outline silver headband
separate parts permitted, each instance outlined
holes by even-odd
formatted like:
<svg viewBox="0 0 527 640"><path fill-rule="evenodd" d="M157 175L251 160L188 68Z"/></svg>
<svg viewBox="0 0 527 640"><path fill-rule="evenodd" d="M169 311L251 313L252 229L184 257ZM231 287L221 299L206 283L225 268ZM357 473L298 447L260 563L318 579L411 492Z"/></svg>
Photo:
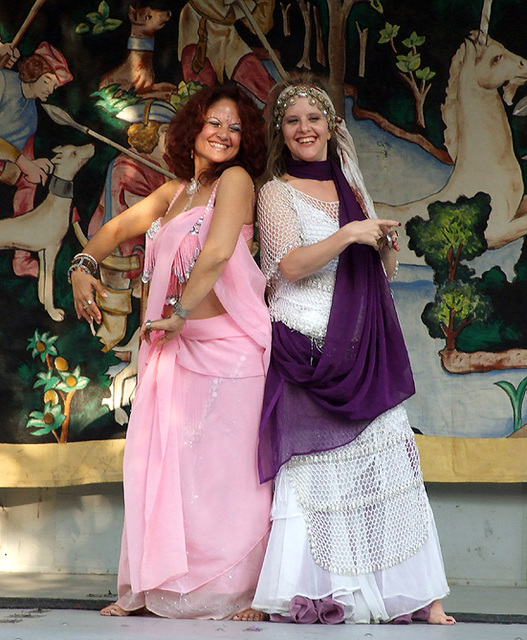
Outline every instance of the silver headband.
<svg viewBox="0 0 527 640"><path fill-rule="evenodd" d="M277 129L281 127L282 122L285 112L288 108L296 103L296 97L307 98L310 104L317 107L327 119L330 132L334 132L336 114L334 106L327 93L323 90L308 84L296 84L287 87L282 91L275 102L273 114L273 120Z"/></svg>

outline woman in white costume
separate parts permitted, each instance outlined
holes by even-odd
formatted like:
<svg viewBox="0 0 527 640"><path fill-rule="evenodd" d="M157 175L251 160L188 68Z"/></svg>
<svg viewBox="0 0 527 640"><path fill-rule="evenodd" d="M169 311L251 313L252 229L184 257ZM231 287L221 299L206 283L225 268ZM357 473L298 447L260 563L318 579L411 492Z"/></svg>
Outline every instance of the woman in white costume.
<svg viewBox="0 0 527 640"><path fill-rule="evenodd" d="M396 269L397 221L377 219L362 177L351 138L327 94L320 86L288 79L280 84L271 112L268 170L273 177L261 190L258 205L262 266L268 282L268 296L273 328L272 357L266 387L260 434L260 480L275 479L271 536L253 607L270 614L271 620L307 623L372 622L409 623L416 619L438 624L454 624L454 618L445 614L440 600L449 593L436 528L423 482L416 445L402 403L415 392L409 360L389 286Z"/></svg>

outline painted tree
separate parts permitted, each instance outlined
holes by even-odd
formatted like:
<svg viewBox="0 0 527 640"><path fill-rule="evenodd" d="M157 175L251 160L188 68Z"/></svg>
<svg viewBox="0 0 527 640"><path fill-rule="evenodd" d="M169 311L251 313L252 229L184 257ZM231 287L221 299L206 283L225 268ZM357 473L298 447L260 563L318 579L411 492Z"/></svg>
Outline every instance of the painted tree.
<svg viewBox="0 0 527 640"><path fill-rule="evenodd" d="M447 282L438 288L434 301L426 306L422 316L423 321L428 328L431 337L445 337L446 350L454 350L456 346L456 340L462 331L469 325L477 320L483 322L490 316L492 309L489 299L479 293L474 282L467 283L457 282Z"/></svg>
<svg viewBox="0 0 527 640"><path fill-rule="evenodd" d="M426 40L426 36L418 36L415 31L401 43L408 49L408 53L399 53L396 45L395 40L399 33L400 26L391 24L386 22L385 27L380 32L379 44L389 43L396 57L396 64L400 77L406 82L410 89L415 101L415 112L417 125L423 128L425 127L424 105L426 98L431 86L431 80L437 74L427 66L421 69L421 55L418 51L418 47L422 46Z"/></svg>
<svg viewBox="0 0 527 640"><path fill-rule="evenodd" d="M98 35L107 31L112 31L118 28L122 24L122 20L110 18L110 8L107 2L104 0L99 4L97 11L91 12L86 15L86 21L78 24L75 29L75 33L80 34L92 33L94 35Z"/></svg>
<svg viewBox="0 0 527 640"><path fill-rule="evenodd" d="M309 56L312 31L312 23L310 11L310 4L305 0L298 0L299 6L302 16L304 24L304 44L302 57L296 65L297 68L311 70L310 55Z"/></svg>
<svg viewBox="0 0 527 640"><path fill-rule="evenodd" d="M38 372L33 388L42 387L44 407L42 411L31 411L26 427L32 429L32 436L42 436L52 433L58 443L67 443L71 414L71 403L76 392L85 388L91 380L87 377L80 374L80 365L71 370L68 362L64 357L59 355L55 343L59 336L50 336L48 332L42 333L37 329L30 340L27 348L31 350L33 358L40 358L46 370Z"/></svg>
<svg viewBox="0 0 527 640"><path fill-rule="evenodd" d="M469 261L482 254L487 248L484 234L490 212L490 199L488 194L478 193L472 199L462 196L455 202L435 202L428 206L429 220L417 216L408 221L406 228L409 238L409 246L419 256L424 256L426 263L434 269L434 281L438 287L434 301L426 305L422 318L432 337L444 337L446 341L446 350L453 350L460 333L473 322L486 320L492 312L492 305L490 299L478 290L477 282L470 279L475 271L462 262Z"/></svg>
<svg viewBox="0 0 527 640"><path fill-rule="evenodd" d="M330 72L328 89L338 114L344 115L344 95L343 90L345 77L346 63L346 37L347 21L352 7L359 2L367 1L373 9L378 11L382 10L382 6L379 0L327 0L329 19L328 50L328 59Z"/></svg>
<svg viewBox="0 0 527 640"><path fill-rule="evenodd" d="M426 263L434 269L434 280L439 284L446 280L453 282L455 278L467 280L473 271L460 263L464 260L469 261L482 254L488 248L484 234L491 210L490 197L486 194L480 192L471 198L460 196L456 202L434 202L428 206L429 219L425 220L418 216L410 219L405 227L409 238L409 246L419 257L424 256Z"/></svg>

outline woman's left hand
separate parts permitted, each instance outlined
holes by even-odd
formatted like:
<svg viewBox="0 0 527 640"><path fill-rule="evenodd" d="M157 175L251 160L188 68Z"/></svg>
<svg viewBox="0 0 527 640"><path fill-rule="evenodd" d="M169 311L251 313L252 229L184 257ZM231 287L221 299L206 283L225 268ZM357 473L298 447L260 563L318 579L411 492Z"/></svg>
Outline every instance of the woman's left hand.
<svg viewBox="0 0 527 640"><path fill-rule="evenodd" d="M390 250L401 251L398 243L398 232L395 230L389 230L386 235L378 240L378 245L381 250Z"/></svg>
<svg viewBox="0 0 527 640"><path fill-rule="evenodd" d="M151 331L164 331L165 335L161 338L159 340L157 344L162 345L177 336L181 331L185 322L184 318L176 314L173 314L167 318L152 320L147 319L143 324L140 331L140 339L145 341L149 344L151 344Z"/></svg>

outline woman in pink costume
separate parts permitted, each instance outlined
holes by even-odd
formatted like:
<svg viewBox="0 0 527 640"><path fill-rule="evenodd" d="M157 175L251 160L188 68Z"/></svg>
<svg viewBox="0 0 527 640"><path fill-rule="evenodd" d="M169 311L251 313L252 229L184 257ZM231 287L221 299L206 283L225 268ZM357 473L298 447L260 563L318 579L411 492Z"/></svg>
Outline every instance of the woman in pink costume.
<svg viewBox="0 0 527 640"><path fill-rule="evenodd" d="M124 463L125 518L118 581L118 601L100 611L104 615L124 615L144 609L165 617L256 620L263 615L250 609L264 554L269 527L270 483L259 485L257 469L257 440L265 374L269 361L270 323L264 300L265 279L251 257L254 215L254 180L261 174L265 157L264 126L258 110L241 89L221 85L199 91L173 118L167 136L168 162L178 178L161 186L147 197L104 225L72 262L70 272L77 314L91 323L102 319L93 294L106 295L95 275L98 263L125 240L146 232L145 279L150 285L145 321L141 328L139 379L126 440Z"/></svg>

